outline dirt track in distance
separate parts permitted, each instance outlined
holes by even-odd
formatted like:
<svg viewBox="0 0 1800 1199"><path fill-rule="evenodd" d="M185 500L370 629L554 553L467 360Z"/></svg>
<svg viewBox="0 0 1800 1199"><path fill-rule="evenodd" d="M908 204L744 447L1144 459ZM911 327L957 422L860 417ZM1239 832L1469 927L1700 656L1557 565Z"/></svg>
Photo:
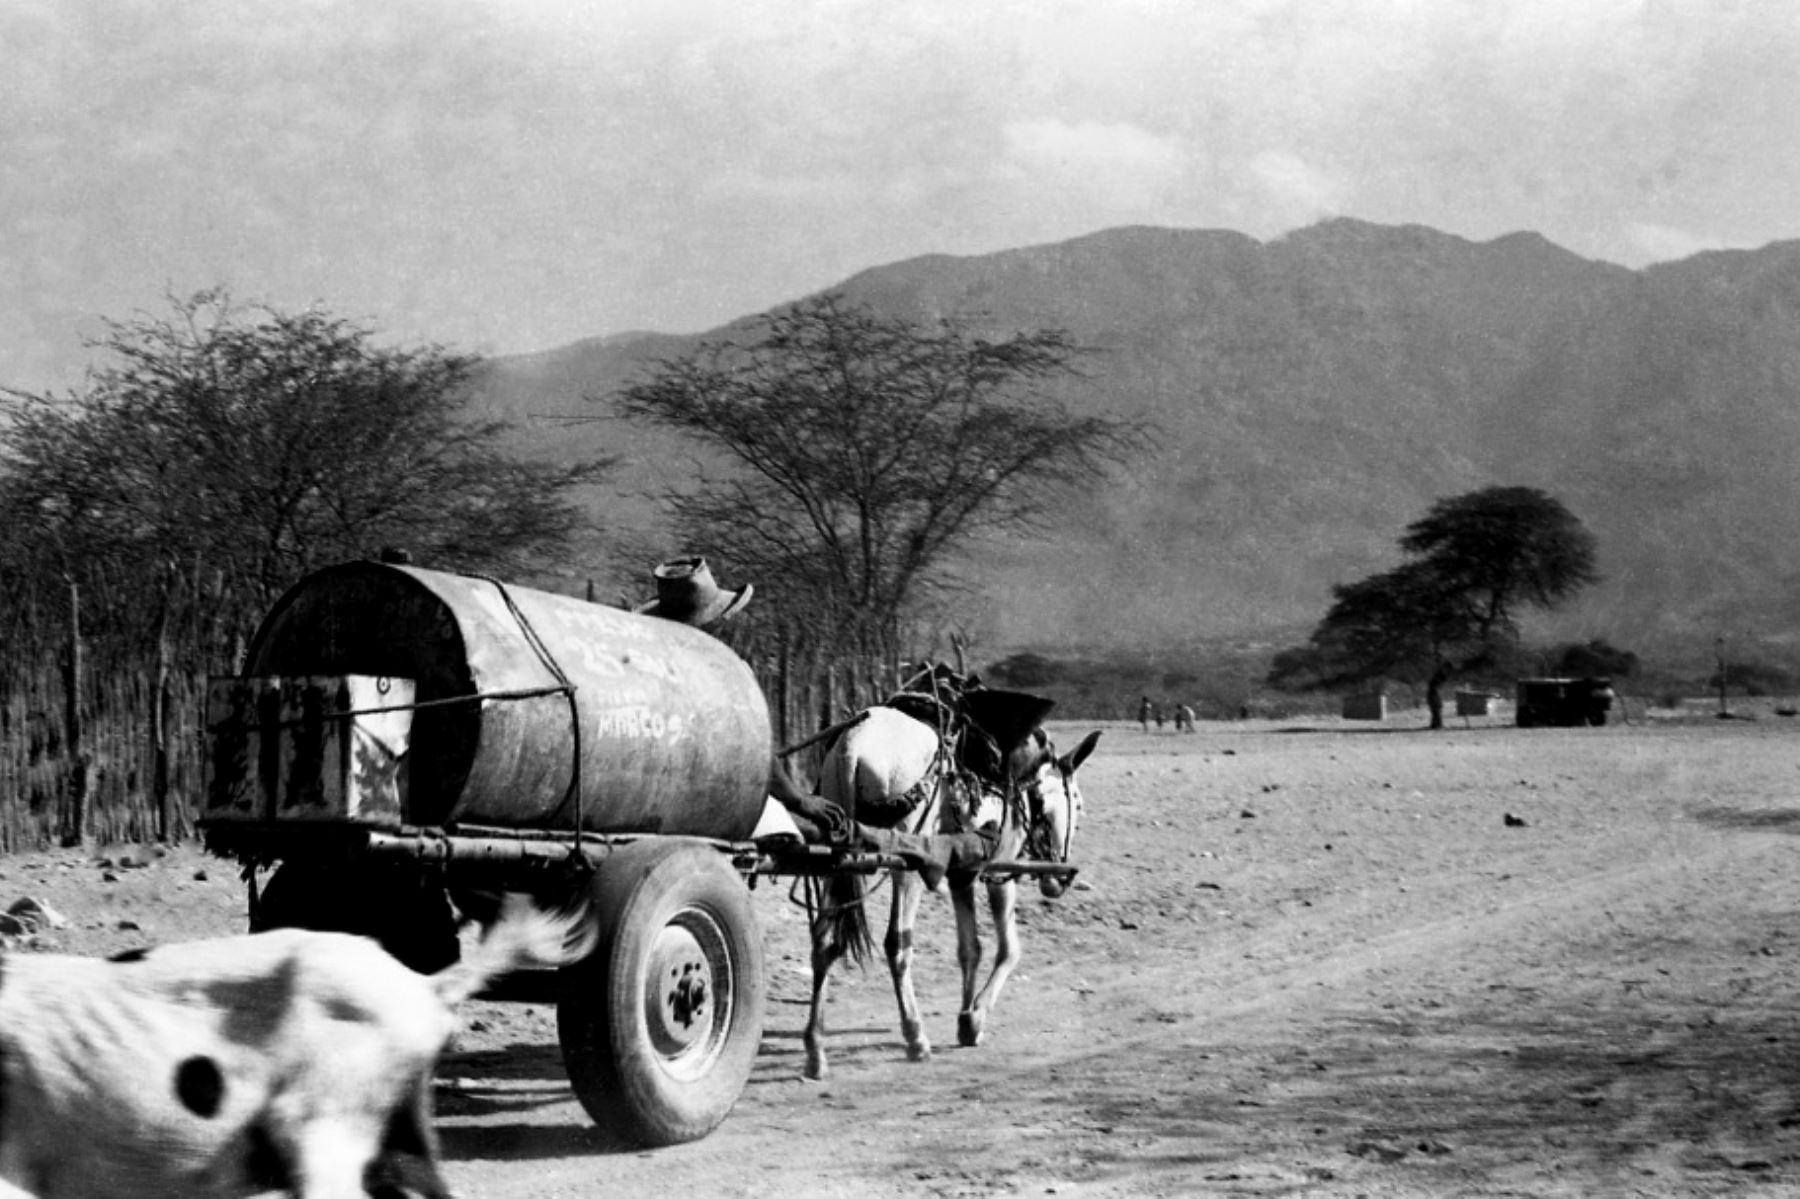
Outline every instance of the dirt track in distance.
<svg viewBox="0 0 1800 1199"><path fill-rule="evenodd" d="M451 1182L466 1196L711 1195L735 1196L1068 1195L1674 1195L1800 1192L1800 1012L1793 1000L1800 953L1800 722L1775 718L1524 731L1489 723L1430 734L1405 714L1380 727L1327 720L1204 725L1192 736L1112 724L1081 776L1089 804L1077 846L1084 886L1058 902L1024 899L1025 957L978 1050L955 1047L957 984L949 901L931 897L921 918L918 987L938 1055L927 1064L905 1062L884 967L840 976L832 1009L832 1078L822 1086L800 1080L807 979L804 923L783 882L758 888L772 994L763 1049L747 1093L724 1126L701 1143L648 1153L602 1154L566 1085L549 1009L479 1003L440 1073L437 1102ZM0 863L0 899L40 894L76 919L56 947L91 952L239 928L243 903L229 866L185 850L134 871L50 854ZM1084 726L1052 730L1071 745Z"/></svg>

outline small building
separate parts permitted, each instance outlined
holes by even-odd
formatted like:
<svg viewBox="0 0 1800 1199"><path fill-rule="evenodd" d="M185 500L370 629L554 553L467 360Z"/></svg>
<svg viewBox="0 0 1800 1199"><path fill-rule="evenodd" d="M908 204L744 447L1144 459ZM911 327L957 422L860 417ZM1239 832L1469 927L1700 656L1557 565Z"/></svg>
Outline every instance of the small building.
<svg viewBox="0 0 1800 1199"><path fill-rule="evenodd" d="M1492 705L1496 697L1488 692L1468 691L1460 690L1455 693L1455 714L1460 717L1485 717L1491 715Z"/></svg>
<svg viewBox="0 0 1800 1199"><path fill-rule="evenodd" d="M1519 679L1516 685L1516 723L1518 727L1550 726L1554 727L1601 726L1605 724L1615 697L1610 678L1553 678Z"/></svg>
<svg viewBox="0 0 1800 1199"><path fill-rule="evenodd" d="M1342 717L1347 720L1368 720L1379 721L1384 720L1387 713L1387 698L1385 693L1377 692L1345 696L1342 705Z"/></svg>

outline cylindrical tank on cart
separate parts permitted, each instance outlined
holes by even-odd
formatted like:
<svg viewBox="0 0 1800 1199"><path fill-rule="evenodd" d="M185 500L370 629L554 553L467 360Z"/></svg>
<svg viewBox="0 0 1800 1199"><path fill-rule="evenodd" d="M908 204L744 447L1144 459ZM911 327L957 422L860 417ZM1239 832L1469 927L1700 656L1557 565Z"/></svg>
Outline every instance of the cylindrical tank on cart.
<svg viewBox="0 0 1800 1199"><path fill-rule="evenodd" d="M765 803L772 735L766 703L747 664L719 640L689 626L489 579L372 562L354 562L317 571L291 588L266 615L246 654L245 673L254 676L358 674L410 678L416 682L405 820L420 826L480 825L523 830L572 829L578 804L583 828L604 833L658 833L741 839L750 834ZM579 800L572 788L579 762Z"/></svg>

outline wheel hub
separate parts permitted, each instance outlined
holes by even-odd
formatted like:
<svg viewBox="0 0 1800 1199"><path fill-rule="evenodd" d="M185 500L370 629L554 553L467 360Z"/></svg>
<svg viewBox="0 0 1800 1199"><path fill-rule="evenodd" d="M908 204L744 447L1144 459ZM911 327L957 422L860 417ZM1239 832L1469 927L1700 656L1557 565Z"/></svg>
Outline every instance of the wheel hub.
<svg viewBox="0 0 1800 1199"><path fill-rule="evenodd" d="M690 1026L702 1016L702 1010L707 1000L708 990L705 979L689 971L683 975L672 998L672 1015L674 1020L684 1026Z"/></svg>
<svg viewBox="0 0 1800 1199"><path fill-rule="evenodd" d="M704 947L689 929L677 923L662 928L652 953L645 1000L650 1037L658 1053L668 1057L677 1057L707 1042L713 1020L714 983L711 965Z"/></svg>

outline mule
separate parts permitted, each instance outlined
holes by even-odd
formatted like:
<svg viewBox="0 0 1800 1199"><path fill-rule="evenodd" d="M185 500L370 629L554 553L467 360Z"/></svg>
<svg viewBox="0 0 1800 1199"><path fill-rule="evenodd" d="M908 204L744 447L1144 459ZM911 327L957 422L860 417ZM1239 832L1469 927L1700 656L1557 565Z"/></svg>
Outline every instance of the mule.
<svg viewBox="0 0 1800 1199"><path fill-rule="evenodd" d="M1067 863L1083 801L1075 774L1101 736L1091 732L1073 752L1059 756L1040 727L1004 758L1007 784L1002 791L964 787L952 763L950 748L935 727L891 707L874 707L833 745L822 766L821 792L868 825L884 810L898 810L915 787L924 792L915 806L884 826L922 834L968 832L986 825L998 829L991 859ZM983 950L976 909L976 875L952 873L948 878L957 927L957 958L963 980L958 1042L970 1048L982 1042L987 1018L1019 960L1016 876L991 878L985 883L997 942L992 967L985 980L980 978ZM812 925L813 996L804 1036L807 1079L822 1080L827 1076L824 1008L830 971L845 955L864 963L873 951L864 902L868 883L863 875L831 875ZM914 870L893 870L888 930L884 942L909 1060L927 1060L933 1052L919 1013L912 980L913 930L926 883ZM1047 874L1038 876L1040 892L1051 899L1062 895L1067 879Z"/></svg>

